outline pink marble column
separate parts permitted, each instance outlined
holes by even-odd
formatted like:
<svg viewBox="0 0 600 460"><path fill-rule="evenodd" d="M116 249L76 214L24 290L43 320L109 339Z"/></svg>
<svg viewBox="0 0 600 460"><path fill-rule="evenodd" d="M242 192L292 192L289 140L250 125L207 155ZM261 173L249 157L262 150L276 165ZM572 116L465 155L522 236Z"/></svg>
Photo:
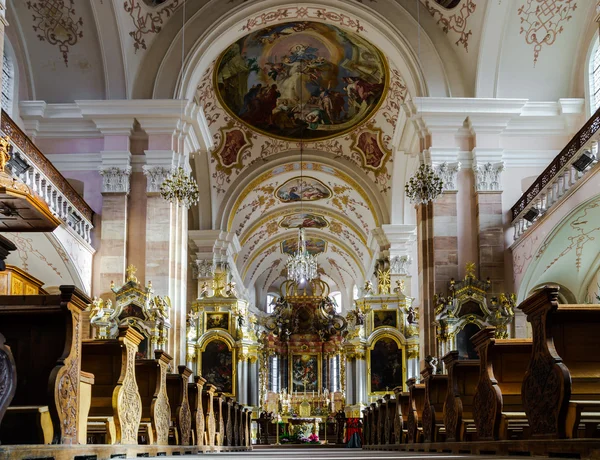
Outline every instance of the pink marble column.
<svg viewBox="0 0 600 460"><path fill-rule="evenodd" d="M122 285L125 279L127 235L127 207L128 197L126 193L104 193L103 198L101 232L101 241L99 254L100 258L100 283L97 295L104 295L110 291L111 280L118 286Z"/></svg>
<svg viewBox="0 0 600 460"><path fill-rule="evenodd" d="M490 278L492 285L490 294L497 295L504 292L505 287L504 278L504 234L502 216L502 191L478 191L476 196L478 236L479 256L479 275L481 279L485 279Z"/></svg>

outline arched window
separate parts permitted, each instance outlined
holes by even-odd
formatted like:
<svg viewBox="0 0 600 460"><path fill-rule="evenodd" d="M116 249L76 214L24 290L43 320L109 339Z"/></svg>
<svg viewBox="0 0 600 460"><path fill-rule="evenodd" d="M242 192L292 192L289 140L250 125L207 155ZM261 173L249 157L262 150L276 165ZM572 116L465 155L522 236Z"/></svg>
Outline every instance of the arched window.
<svg viewBox="0 0 600 460"><path fill-rule="evenodd" d="M2 88L2 98L1 102L2 108L8 115L12 117L12 113L14 98L14 66L12 60L5 50L3 54Z"/></svg>
<svg viewBox="0 0 600 460"><path fill-rule="evenodd" d="M277 297L276 295L269 293L266 297L266 312L269 314L273 313L274 305L275 301Z"/></svg>
<svg viewBox="0 0 600 460"><path fill-rule="evenodd" d="M589 82L590 110L593 115L600 106L600 52L599 39L596 37L589 62Z"/></svg>

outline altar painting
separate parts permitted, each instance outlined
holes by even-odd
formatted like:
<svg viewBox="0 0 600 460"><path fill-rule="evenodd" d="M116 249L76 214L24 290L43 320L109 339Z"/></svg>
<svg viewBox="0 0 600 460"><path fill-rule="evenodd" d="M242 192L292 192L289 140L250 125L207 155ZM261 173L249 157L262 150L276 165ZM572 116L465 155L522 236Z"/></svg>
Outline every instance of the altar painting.
<svg viewBox="0 0 600 460"><path fill-rule="evenodd" d="M383 101L388 75L385 58L377 48L357 33L340 29L332 24L298 21L272 26L252 32L233 43L219 58L215 72L215 89L220 102L233 117L264 134L288 140L321 140L344 134L371 117Z"/></svg>
<svg viewBox="0 0 600 460"><path fill-rule="evenodd" d="M221 340L212 340L205 347L201 355L201 369L202 375L207 381L216 386L218 392L222 392L229 395L233 395L233 384L234 380L233 363L233 352L225 342Z"/></svg>
<svg viewBox="0 0 600 460"><path fill-rule="evenodd" d="M382 327L388 327L397 328L397 310L373 310L373 330Z"/></svg>
<svg viewBox="0 0 600 460"><path fill-rule="evenodd" d="M405 373L403 355L403 350L395 339L391 337L382 337L374 343L373 347L369 351L368 359L369 375L369 393L384 393L392 391L396 387L402 387L405 379Z"/></svg>
<svg viewBox="0 0 600 460"><path fill-rule="evenodd" d="M206 312L205 322L206 330L219 329L229 330L229 321L230 319L229 312Z"/></svg>
<svg viewBox="0 0 600 460"><path fill-rule="evenodd" d="M316 392L320 389L319 382L319 356L316 354L300 354L296 355L293 355L290 363L290 374L292 382L291 388L293 392Z"/></svg>

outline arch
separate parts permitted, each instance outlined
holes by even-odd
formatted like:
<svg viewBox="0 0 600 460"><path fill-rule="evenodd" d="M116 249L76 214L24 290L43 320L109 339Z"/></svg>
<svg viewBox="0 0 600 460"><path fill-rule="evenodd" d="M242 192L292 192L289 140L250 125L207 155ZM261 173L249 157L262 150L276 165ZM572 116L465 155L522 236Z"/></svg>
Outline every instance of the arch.
<svg viewBox="0 0 600 460"><path fill-rule="evenodd" d="M379 328L371 333L367 339L367 346L368 348L372 347L374 343L378 341L380 338L388 336L393 336L396 341L400 344L404 346L407 342L405 336L398 330L394 328Z"/></svg>
<svg viewBox="0 0 600 460"><path fill-rule="evenodd" d="M220 330L211 330L202 335L197 342L197 346L200 351L204 351L206 347L211 341L216 340L221 340L228 344L229 349L235 349L235 341L231 335L228 332Z"/></svg>
<svg viewBox="0 0 600 460"><path fill-rule="evenodd" d="M527 295L527 297L530 297L548 285L555 285L559 287L558 298L558 302L561 304L577 304L577 298L575 294L569 289L560 283L551 281L537 286L530 291Z"/></svg>
<svg viewBox="0 0 600 460"><path fill-rule="evenodd" d="M390 331L387 333L380 333L377 337L367 349L367 390L368 394L382 394L387 393L397 386L404 386L407 373L407 359L405 346L396 335ZM390 346L390 344L395 345L395 352Z"/></svg>
<svg viewBox="0 0 600 460"><path fill-rule="evenodd" d="M597 33L595 38L591 41L586 60L585 77L585 86L586 104L588 108L588 114L591 116L600 106L600 39Z"/></svg>

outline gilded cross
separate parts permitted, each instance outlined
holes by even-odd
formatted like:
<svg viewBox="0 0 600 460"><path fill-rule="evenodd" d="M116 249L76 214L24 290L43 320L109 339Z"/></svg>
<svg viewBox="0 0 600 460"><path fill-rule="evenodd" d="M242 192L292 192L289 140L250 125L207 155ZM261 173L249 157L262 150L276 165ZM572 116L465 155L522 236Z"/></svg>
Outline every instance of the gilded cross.
<svg viewBox="0 0 600 460"><path fill-rule="evenodd" d="M137 283L137 279L135 275L137 271L136 267L131 264L127 267L126 272L127 276L126 277L126 282L128 282L132 281Z"/></svg>

